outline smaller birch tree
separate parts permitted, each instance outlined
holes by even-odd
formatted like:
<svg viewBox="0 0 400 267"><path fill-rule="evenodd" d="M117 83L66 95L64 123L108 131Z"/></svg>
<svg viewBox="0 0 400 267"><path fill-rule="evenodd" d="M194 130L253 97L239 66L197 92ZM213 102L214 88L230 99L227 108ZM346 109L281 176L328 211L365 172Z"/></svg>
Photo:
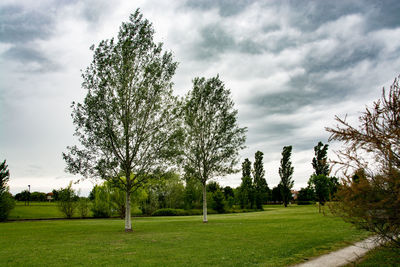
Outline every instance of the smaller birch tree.
<svg viewBox="0 0 400 267"><path fill-rule="evenodd" d="M207 222L207 201L206 184L208 180L217 176L223 176L235 172L234 168L238 161L238 154L240 149L244 148L246 128L239 127L237 120L237 111L234 107L234 103L230 95L230 90L226 89L223 83L218 76L208 79L196 77L193 81L193 89L187 94L183 108L185 137L184 146L184 168L186 172L200 181L203 189L203 222Z"/></svg>

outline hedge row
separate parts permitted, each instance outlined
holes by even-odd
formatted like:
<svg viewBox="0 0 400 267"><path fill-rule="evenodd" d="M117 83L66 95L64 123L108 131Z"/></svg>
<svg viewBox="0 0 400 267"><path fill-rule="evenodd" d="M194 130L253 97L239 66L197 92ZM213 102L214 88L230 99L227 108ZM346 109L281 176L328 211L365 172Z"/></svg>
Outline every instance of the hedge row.
<svg viewBox="0 0 400 267"><path fill-rule="evenodd" d="M152 213L152 216L179 216L198 215L202 215L203 213L202 209L194 209L186 210L182 209L162 208L164 209L159 209ZM227 213L238 213L249 212L260 211L262 210L248 209L233 209L231 210L227 210L226 214ZM212 209L207 208L207 213L210 214L217 214L218 212Z"/></svg>
<svg viewBox="0 0 400 267"><path fill-rule="evenodd" d="M152 216L179 216L198 215L202 215L203 213L204 212L200 209L192 209L188 210L178 209L166 208L162 208L164 209L159 209L152 213ZM207 213L210 214L217 214L217 212L215 210L211 209L207 209Z"/></svg>

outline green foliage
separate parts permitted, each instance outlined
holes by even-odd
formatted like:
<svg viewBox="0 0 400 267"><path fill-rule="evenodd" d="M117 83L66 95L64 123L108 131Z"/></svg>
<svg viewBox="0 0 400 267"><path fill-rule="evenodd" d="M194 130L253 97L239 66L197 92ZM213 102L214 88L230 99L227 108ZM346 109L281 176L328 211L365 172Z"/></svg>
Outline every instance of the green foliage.
<svg viewBox="0 0 400 267"><path fill-rule="evenodd" d="M255 153L255 158L253 174L254 180L255 207L258 209L262 209L262 205L267 202L270 189L269 188L265 178L265 173L263 165L263 154L260 150Z"/></svg>
<svg viewBox="0 0 400 267"><path fill-rule="evenodd" d="M214 181L212 181L208 183L207 186L207 192L215 193L218 190L220 190L220 187L218 183Z"/></svg>
<svg viewBox="0 0 400 267"><path fill-rule="evenodd" d="M226 209L225 208L226 205L224 195L220 189L219 189L213 193L212 196L213 199L211 207L216 211L219 213L224 213Z"/></svg>
<svg viewBox="0 0 400 267"><path fill-rule="evenodd" d="M77 205L77 209L78 213L81 218L85 218L89 216L91 203L89 199L84 197L81 197L78 202Z"/></svg>
<svg viewBox="0 0 400 267"><path fill-rule="evenodd" d="M30 193L30 197L29 200L32 201L47 201L47 197L46 193L40 192L35 192L37 191Z"/></svg>
<svg viewBox="0 0 400 267"><path fill-rule="evenodd" d="M283 185L279 184L277 186L272 189L271 196L272 201L275 202L281 203L282 201L282 197L281 190L282 186Z"/></svg>
<svg viewBox="0 0 400 267"><path fill-rule="evenodd" d="M10 175L7 164L5 159L0 165L0 221L5 221L8 217L10 211L14 208L15 204L14 200L12 196L8 191L8 183Z"/></svg>
<svg viewBox="0 0 400 267"><path fill-rule="evenodd" d="M251 175L251 162L246 158L242 164L242 181L240 186L238 189L238 197L239 203L241 208L252 209L254 206L255 202L253 181L250 175Z"/></svg>
<svg viewBox="0 0 400 267"><path fill-rule="evenodd" d="M242 164L242 177L251 177L251 163L249 159L247 157Z"/></svg>
<svg viewBox="0 0 400 267"><path fill-rule="evenodd" d="M302 188L299 190L297 198L298 202L303 201L311 201L315 200L315 192L313 188L309 186L305 188Z"/></svg>
<svg viewBox="0 0 400 267"><path fill-rule="evenodd" d="M11 211L15 206L15 202L11 194L7 191L0 193L0 221L6 221Z"/></svg>
<svg viewBox="0 0 400 267"><path fill-rule="evenodd" d="M229 209L231 209L235 203L235 195L234 191L230 186L226 186L223 190L223 192L226 204Z"/></svg>
<svg viewBox="0 0 400 267"><path fill-rule="evenodd" d="M159 209L152 213L152 216L181 216L188 215L188 214L185 210L181 209L163 208L164 209Z"/></svg>
<svg viewBox="0 0 400 267"><path fill-rule="evenodd" d="M180 209L185 206L185 188L178 174L171 172L167 173L161 174L159 179L152 180L145 186L144 190L146 197L141 201L140 205L143 213L148 215L152 214L156 210L162 208L167 208Z"/></svg>
<svg viewBox="0 0 400 267"><path fill-rule="evenodd" d="M10 173L8 169L8 165L6 165L6 160L5 160L1 163L0 164L0 195L3 193L8 191L8 187L7 184L9 180L10 176Z"/></svg>
<svg viewBox="0 0 400 267"><path fill-rule="evenodd" d="M112 210L117 213L117 214L121 219L125 218L126 204L126 196L124 191L117 187L112 187L111 185L107 185L109 188L110 198Z"/></svg>
<svg viewBox="0 0 400 267"><path fill-rule="evenodd" d="M109 186L105 185L96 185L94 190L95 192L95 198L92 205L91 209L93 214L93 217L102 218L106 218L111 217L112 213L112 206L111 201L110 190Z"/></svg>
<svg viewBox="0 0 400 267"><path fill-rule="evenodd" d="M312 160L312 165L314 169L314 174L318 176L319 175L324 175L327 177L329 174L329 166L327 156L328 144L323 145L323 143L322 142L318 142L317 146L314 147L315 156Z"/></svg>
<svg viewBox="0 0 400 267"><path fill-rule="evenodd" d="M313 201L302 200L298 200L297 203L299 205L311 205L316 203Z"/></svg>
<svg viewBox="0 0 400 267"><path fill-rule="evenodd" d="M329 182L329 188L330 200L333 199L340 186L338 177L331 176L329 178L328 176Z"/></svg>
<svg viewBox="0 0 400 267"><path fill-rule="evenodd" d="M319 204L320 205L324 206L325 202L329 200L330 191L329 193L330 186L330 182L329 178L322 174L318 175L315 175L311 176L310 180L310 184L312 184L314 188L315 192L315 197Z"/></svg>
<svg viewBox="0 0 400 267"><path fill-rule="evenodd" d="M74 190L72 188L72 180L67 187L59 190L59 200L58 204L59 210L63 213L66 218L70 218L73 216L77 206L77 197Z"/></svg>
<svg viewBox="0 0 400 267"><path fill-rule="evenodd" d="M102 40L97 47L92 46L93 54L93 61L82 74L83 80L82 86L87 92L85 99L82 103L72 103L72 118L76 127L75 134L79 139L81 146L72 146L67 148L68 152L63 154L69 173L80 174L86 178L99 177L121 187L126 193L126 210L130 209L130 193L141 187L159 170L168 170L170 160L174 159L178 152L177 148L181 142L182 136L179 126L176 98L172 94L172 79L177 66L171 52L163 52L162 43L156 44L153 39L154 35L154 30L151 23L143 17L138 9L134 14L130 15L128 22L122 23L117 39ZM126 230L131 231L131 218L129 215L126 219Z"/></svg>
<svg viewBox="0 0 400 267"><path fill-rule="evenodd" d="M186 172L190 176L199 180L203 186L203 206L204 212L203 221L207 221L206 189L205 187L208 180L216 176L223 176L234 172L237 161L239 150L244 147L246 128L240 128L237 123L237 110L234 109L234 103L230 95L230 90L226 89L222 81L217 76L212 78L208 79L198 77L193 79L193 88L186 96L183 111L185 136L183 157L183 164Z"/></svg>
<svg viewBox="0 0 400 267"><path fill-rule="evenodd" d="M89 200L93 201L95 198L95 187L97 186L94 186L90 192L88 198Z"/></svg>
<svg viewBox="0 0 400 267"><path fill-rule="evenodd" d="M234 190L229 186L227 186L223 188L223 192L226 200L227 199L230 197L233 197L233 199L235 195L234 194Z"/></svg>
<svg viewBox="0 0 400 267"><path fill-rule="evenodd" d="M192 178L193 179L186 179L186 184L184 194L184 205L185 209L197 209L201 208L202 196L202 185L200 181Z"/></svg>
<svg viewBox="0 0 400 267"><path fill-rule="evenodd" d="M282 197L282 200L286 208L292 196L291 192L294 182L292 178L294 167L292 167L292 164L290 159L292 150L292 146L285 146L284 148L283 146L282 158L280 163L279 174L281 178L281 182L280 183L281 187L280 189Z"/></svg>

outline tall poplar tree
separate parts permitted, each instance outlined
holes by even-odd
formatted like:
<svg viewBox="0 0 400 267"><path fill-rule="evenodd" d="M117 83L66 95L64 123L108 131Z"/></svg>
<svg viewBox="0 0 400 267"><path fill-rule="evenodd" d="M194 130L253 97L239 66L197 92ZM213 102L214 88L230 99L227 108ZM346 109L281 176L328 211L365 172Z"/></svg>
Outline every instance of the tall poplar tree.
<svg viewBox="0 0 400 267"><path fill-rule="evenodd" d="M241 208L253 208L254 204L254 190L253 181L251 177L251 163L247 157L242 164L242 177L241 179L242 181L238 191L239 195L239 200Z"/></svg>
<svg viewBox="0 0 400 267"><path fill-rule="evenodd" d="M322 142L318 142L317 146L314 147L315 156L312 160L312 165L315 171L315 175L322 175L320 174L327 176L329 175L329 166L327 156L328 144L323 145L323 143Z"/></svg>
<svg viewBox="0 0 400 267"><path fill-rule="evenodd" d="M80 174L85 178L99 177L108 181L124 190L126 196L125 231L132 231L130 203L131 193L144 184L156 173L161 169L166 170L174 147L178 144L179 136L175 98L172 94L172 84L171 80L178 64L173 61L172 53L162 51L162 43L153 42L154 30L151 23L143 17L138 9L134 14L130 15L128 22L124 22L120 27L118 37L101 41L97 47L91 47L94 53L93 61L82 75L83 79L82 87L87 91L86 97L82 103L72 103L72 118L76 128L75 133L81 145L68 147L68 153L63 153L63 157L67 164L67 171L74 174Z"/></svg>
<svg viewBox="0 0 400 267"><path fill-rule="evenodd" d="M253 167L254 186L255 194L255 200L256 208L258 209L262 209L263 202L264 203L267 199L267 195L269 190L268 185L265 178L265 173L263 165L263 154L260 150L255 153L255 161Z"/></svg>
<svg viewBox="0 0 400 267"><path fill-rule="evenodd" d="M207 222L207 205L206 184L208 180L217 176L222 176L235 172L234 168L238 161L238 154L240 149L244 148L245 136L246 128L240 128L237 122L237 111L234 107L234 103L230 95L230 90L226 89L223 83L218 76L209 79L201 78L195 78L193 81L193 89L188 92L183 109L184 115L184 128L185 132L184 151L184 163L185 171L197 179L202 183L203 191L203 222Z"/></svg>
<svg viewBox="0 0 400 267"><path fill-rule="evenodd" d="M284 203L284 206L287 207L291 197L291 190L294 184L294 182L292 179L294 168L290 159L292 150L292 146L284 146L283 149L282 154L282 158L280 162L279 174L281 178L281 183L280 181L282 199Z"/></svg>

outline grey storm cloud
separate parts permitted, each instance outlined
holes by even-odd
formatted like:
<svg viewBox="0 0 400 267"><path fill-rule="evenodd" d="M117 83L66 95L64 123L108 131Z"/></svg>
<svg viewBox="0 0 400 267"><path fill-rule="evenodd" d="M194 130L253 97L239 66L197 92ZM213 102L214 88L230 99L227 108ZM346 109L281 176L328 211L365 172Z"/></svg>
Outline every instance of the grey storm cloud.
<svg viewBox="0 0 400 267"><path fill-rule="evenodd" d="M80 88L81 79L78 71L88 65L92 56L87 48L100 40L110 38L118 32L118 25L138 8L153 23L157 41L163 41L165 49L171 49L180 65L174 78L176 92L184 94L191 86L190 80L197 76L220 76L232 93L239 116L239 125L248 128L246 149L241 152L241 158L253 158L255 150L263 150L271 177L268 183L273 186L278 180L277 171L280 157L283 145L293 145L293 157L303 163L295 166L295 183L305 184L311 168L312 148L320 141L327 142L328 133L323 128L334 124L334 116L354 111L353 116L372 100L379 97L381 87L396 76L400 66L400 18L400 1L394 0L377 1L373 0L301 1L225 0L149 1L63 0L16 1L13 5L0 3L0 73L1 131L0 146L17 179L36 177L37 173L45 173L44 177L60 177L53 185L58 189L60 181L69 180L71 176L62 174L64 163L59 155L65 147L73 142L73 126L69 116L71 101L81 101L84 93ZM240 177L234 177L231 185L240 183Z"/></svg>
<svg viewBox="0 0 400 267"><path fill-rule="evenodd" d="M47 58L43 55L42 54L40 50L37 50L28 46L14 46L6 51L4 54L5 57L9 59L15 59L23 63L28 62L48 63L47 62Z"/></svg>
<svg viewBox="0 0 400 267"><path fill-rule="evenodd" d="M190 8L200 9L203 10L207 10L215 8L218 8L218 10L221 16L225 17L226 16L230 16L235 15L243 11L244 8L249 5L257 1L253 0L241 0L237 1L223 0L202 0L204 1L188 0L190 1L186 1L185 5Z"/></svg>
<svg viewBox="0 0 400 267"><path fill-rule="evenodd" d="M39 39L46 39L50 37L53 32L52 28L54 21L54 17L43 9L43 11L26 9L21 6L15 5L9 5L7 6L0 7L0 42L5 43L23 43Z"/></svg>

